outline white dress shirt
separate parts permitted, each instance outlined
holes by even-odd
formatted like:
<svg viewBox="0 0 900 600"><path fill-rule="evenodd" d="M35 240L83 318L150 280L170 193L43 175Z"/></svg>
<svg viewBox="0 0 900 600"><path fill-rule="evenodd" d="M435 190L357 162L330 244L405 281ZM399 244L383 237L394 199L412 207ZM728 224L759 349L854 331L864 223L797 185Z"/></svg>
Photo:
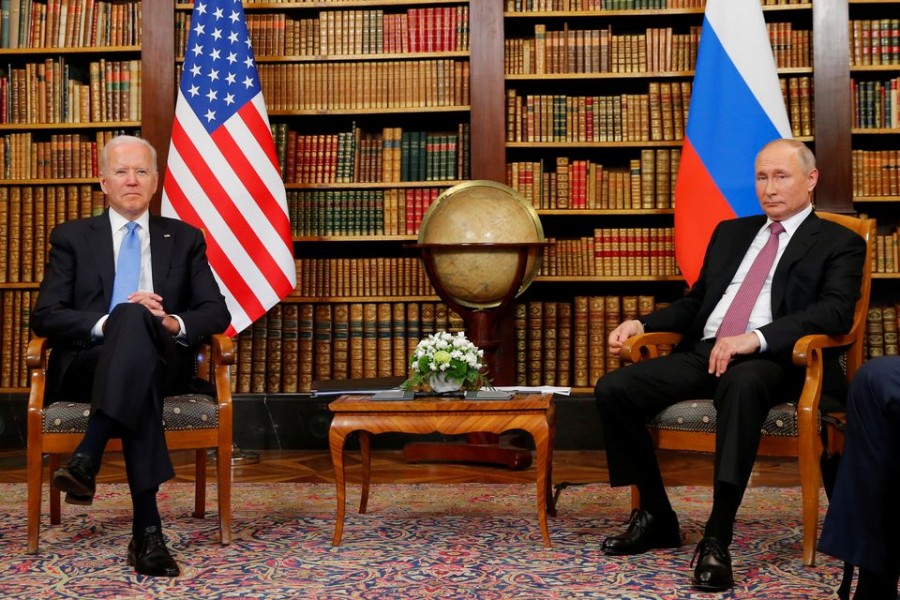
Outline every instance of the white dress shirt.
<svg viewBox="0 0 900 600"><path fill-rule="evenodd" d="M759 337L761 353L767 349L767 342L758 328L773 321L771 305L771 293L773 274L792 236L813 209L811 204L798 213L782 221L784 231L780 234L777 254L750 315L746 331L752 331ZM714 337L727 311L757 256L770 237L769 225L774 221L768 219L760 229L750 246L732 280L706 322L703 333L704 339Z"/></svg>
<svg viewBox="0 0 900 600"><path fill-rule="evenodd" d="M152 264L149 231L149 211L146 211L135 220L139 226L137 230L141 245L141 269L138 290L153 292ZM114 257L114 264L117 265L120 247L127 231L126 226L129 222L126 218L110 208L108 212L111 226ZM92 339L98 340L103 338L103 327L109 315L104 315L95 325L92 329ZM183 320L176 315L170 315L179 322L179 332L175 337L179 340L185 339L185 329Z"/></svg>

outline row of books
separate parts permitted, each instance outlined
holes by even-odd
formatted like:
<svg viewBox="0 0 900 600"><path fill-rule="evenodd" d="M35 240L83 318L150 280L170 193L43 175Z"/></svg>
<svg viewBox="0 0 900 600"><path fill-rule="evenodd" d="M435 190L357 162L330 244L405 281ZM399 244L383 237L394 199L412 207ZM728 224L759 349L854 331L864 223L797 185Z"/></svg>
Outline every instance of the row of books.
<svg viewBox="0 0 900 600"><path fill-rule="evenodd" d="M141 45L142 18L141 2L136 0L47 0L43 2L30 0L1 0L0 5L0 48L57 48Z"/></svg>
<svg viewBox="0 0 900 600"><path fill-rule="evenodd" d="M813 94L813 76L798 76L796 77L781 77L779 81L784 102L788 110L788 114L793 136L812 136L814 127Z"/></svg>
<svg viewBox="0 0 900 600"><path fill-rule="evenodd" d="M638 209L669 209L674 207L674 190L681 154L681 149L640 149L640 159L629 160L629 170L612 168L586 160L571 160L567 157L557 157L555 161L555 171L545 173L543 160L534 162L515 162L507 164L507 185L520 192L536 209L608 209L615 210Z"/></svg>
<svg viewBox="0 0 900 600"><path fill-rule="evenodd" d="M872 273L900 273L900 230L894 228L894 231L876 235L872 258Z"/></svg>
<svg viewBox="0 0 900 600"><path fill-rule="evenodd" d="M882 356L895 356L899 354L898 349L898 313L899 305L888 305L882 306L872 305L867 312L867 327L865 341L865 357L870 358L876 358Z"/></svg>
<svg viewBox="0 0 900 600"><path fill-rule="evenodd" d="M236 347L236 368L232 379L233 391L240 393L283 393L309 392L313 380L339 380L407 375L409 355L420 339L439 331L463 331L462 318L441 302L398 302L364 303L351 302L328 304L279 304L238 336Z"/></svg>
<svg viewBox="0 0 900 600"><path fill-rule="evenodd" d="M237 367L233 385L236 393L310 392L312 380L334 380L407 375L409 356L419 340L437 331L446 330L452 333L463 330L463 320L442 302L345 302L314 304L281 303L237 337ZM530 302L517 304L514 309L517 385L590 386L605 373L619 367L619 359L606 354L607 336L622 320L646 314L661 306L652 296L578 296L571 302Z"/></svg>
<svg viewBox="0 0 900 600"><path fill-rule="evenodd" d="M900 77L896 77L889 80L881 81L871 81L851 80L852 108L852 119L851 123L853 128L888 128L895 129L900 128L900 87Z"/></svg>
<svg viewBox="0 0 900 600"><path fill-rule="evenodd" d="M777 68L803 68L812 66L812 31L803 29L794 29L792 22L767 22L766 25L772 50Z"/></svg>
<svg viewBox="0 0 900 600"><path fill-rule="evenodd" d="M671 8L701 8L705 0L506 0L505 7L506 12L518 13L523 12L552 12L575 11L626 10L660 9Z"/></svg>
<svg viewBox="0 0 900 600"><path fill-rule="evenodd" d="M28 63L20 67L9 66L6 73L0 76L0 123L14 123L18 124L111 122L118 121L139 121L141 117L141 60L109 61L105 59L90 62L87 72L70 64L64 56L57 59L49 58L39 63Z"/></svg>
<svg viewBox="0 0 900 600"><path fill-rule="evenodd" d="M505 0L505 11L511 13L536 12L593 11L608 10L636 10L659 9L705 9L705 0ZM808 0L761 0L761 5L766 6L800 4L808 3ZM252 0L257 2L262 0Z"/></svg>
<svg viewBox="0 0 900 600"><path fill-rule="evenodd" d="M326 190L304 191L288 190L287 200L293 236L344 236L367 235L416 235L425 212L443 190L439 188L405 188L381 190Z"/></svg>
<svg viewBox="0 0 900 600"><path fill-rule="evenodd" d="M469 106L469 60L437 59L402 61L322 63L276 64L259 64L259 75L269 111L318 110L359 110L385 108L409 108Z"/></svg>
<svg viewBox="0 0 900 600"><path fill-rule="evenodd" d="M106 198L100 190L88 185L28 186L5 186L0 186L0 283L28 283L41 281L47 257L49 232L56 224L102 212Z"/></svg>
<svg viewBox="0 0 900 600"><path fill-rule="evenodd" d="M369 55L374 54L416 52L469 51L468 5L421 8L410 8L404 12L388 13L381 9L363 10L321 11L316 18L296 18L286 13L247 14L247 24L257 58L264 57ZM175 31L177 56L184 56L190 29L191 14L187 13L176 13Z"/></svg>
<svg viewBox="0 0 900 600"><path fill-rule="evenodd" d="M647 94L624 94L615 96L518 95L515 89L507 90L507 142L610 142L633 141L677 141L683 139L691 91L691 82L650 81ZM810 136L814 126L812 114L812 78L808 76L780 77L782 94L788 110L793 135Z"/></svg>
<svg viewBox="0 0 900 600"><path fill-rule="evenodd" d="M584 387L593 386L604 374L620 367L620 359L607 353L607 340L609 335L623 320L637 318L663 306L652 296L612 296L576 296L572 302L545 302L535 301L517 304L514 308L514 324L516 343L516 385L539 386L543 385Z"/></svg>
<svg viewBox="0 0 900 600"><path fill-rule="evenodd" d="M599 73L632 73L694 70L700 30L699 26L690 27L690 33L673 33L672 28L649 28L643 33L613 34L611 24L604 29L569 29L565 23L560 30L548 30L545 23L534 24L534 38L506 38L505 43L506 75L535 74Z"/></svg>
<svg viewBox="0 0 900 600"><path fill-rule="evenodd" d="M854 196L900 196L900 149L871 151L867 150L852 150L852 188Z"/></svg>
<svg viewBox="0 0 900 600"><path fill-rule="evenodd" d="M331 134L302 135L284 123L275 123L272 127L279 162L286 183L348 183L440 181L468 179L470 167L469 144L469 123L458 123L456 132L405 131L399 127L384 128L380 131L365 131L354 126L350 131Z"/></svg>
<svg viewBox="0 0 900 600"><path fill-rule="evenodd" d="M39 178L89 178L98 176L98 150L103 146L95 140L97 136L82 134L49 134L49 141L34 141L32 132L10 134L0 137L0 175L1 179L21 180Z"/></svg>
<svg viewBox="0 0 900 600"><path fill-rule="evenodd" d="M30 338L30 314L33 304L37 297L37 291L21 290L3 290L0 294L0 316L2 316L2 325L0 325L0 388L21 388L29 386L29 380L25 360L27 345Z"/></svg>
<svg viewBox="0 0 900 600"><path fill-rule="evenodd" d="M436 294L418 258L400 257L379 257L375 258L299 258L295 260L298 285L290 295L307 298L324 297L393 297L432 296Z"/></svg>
<svg viewBox="0 0 900 600"><path fill-rule="evenodd" d="M674 33L672 28L648 28L644 33L614 34L610 24L604 29L579 30L570 28L565 23L560 30L552 31L547 29L547 24L534 24L534 38L507 38L505 42L506 74L528 74L581 73L629 73L693 71L695 67L701 27L692 25L686 33ZM780 68L810 67L811 63L811 32L807 30L794 30L791 22L776 22L766 24L776 64Z"/></svg>
<svg viewBox="0 0 900 600"><path fill-rule="evenodd" d="M616 142L625 141L680 140L683 136L691 90L691 82L654 82L648 84L649 94L626 94L612 96L519 95L515 89L507 90L507 141L516 142Z"/></svg>
<svg viewBox="0 0 900 600"><path fill-rule="evenodd" d="M849 38L850 60L851 66L870 65L900 65L900 18L884 19L871 19L851 20L849 24Z"/></svg>
<svg viewBox="0 0 900 600"><path fill-rule="evenodd" d="M675 260L674 229L670 227L642 227L638 228L599 228L594 230L594 235L573 239L547 238L553 243L544 249L540 275L553 276L602 276L621 277L676 276L680 274Z"/></svg>

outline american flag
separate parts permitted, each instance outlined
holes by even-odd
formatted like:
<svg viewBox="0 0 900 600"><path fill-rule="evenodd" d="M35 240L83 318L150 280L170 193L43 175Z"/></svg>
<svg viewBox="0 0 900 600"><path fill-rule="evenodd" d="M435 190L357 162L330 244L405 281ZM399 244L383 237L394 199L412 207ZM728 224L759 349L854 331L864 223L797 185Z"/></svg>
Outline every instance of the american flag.
<svg viewBox="0 0 900 600"><path fill-rule="evenodd" d="M251 324L295 288L296 276L286 197L241 0L208 0L195 3L177 101L162 200L162 214L183 220L205 231L209 260L233 317L228 332L232 336Z"/></svg>

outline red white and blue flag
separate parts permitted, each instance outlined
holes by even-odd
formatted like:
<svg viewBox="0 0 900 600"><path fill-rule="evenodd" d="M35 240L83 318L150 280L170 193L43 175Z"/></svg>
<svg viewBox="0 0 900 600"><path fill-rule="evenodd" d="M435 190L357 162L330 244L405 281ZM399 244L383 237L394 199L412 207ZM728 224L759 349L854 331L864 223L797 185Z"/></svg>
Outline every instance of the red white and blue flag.
<svg viewBox="0 0 900 600"><path fill-rule="evenodd" d="M228 332L232 336L251 324L295 288L296 275L286 197L243 9L240 0L197 0L193 9L177 101L162 200L162 214L184 220L205 231L209 260L233 317Z"/></svg>
<svg viewBox="0 0 900 600"><path fill-rule="evenodd" d="M725 219L762 213L755 192L755 156L764 145L775 138L791 138L791 129L780 88L776 67L759 0L707 0L682 154L675 190L675 237L677 262L688 284L693 285L699 274L707 244L717 223Z"/></svg>

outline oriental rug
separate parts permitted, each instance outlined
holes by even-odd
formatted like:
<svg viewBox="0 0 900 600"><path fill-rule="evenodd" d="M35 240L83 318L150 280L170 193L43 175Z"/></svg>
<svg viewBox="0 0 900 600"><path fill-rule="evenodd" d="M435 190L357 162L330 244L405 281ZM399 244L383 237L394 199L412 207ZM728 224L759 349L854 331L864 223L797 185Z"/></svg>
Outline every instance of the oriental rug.
<svg viewBox="0 0 900 600"><path fill-rule="evenodd" d="M727 594L700 593L689 586L691 558L710 506L710 488L683 487L670 490L687 543L681 548L628 557L607 557L599 549L605 535L621 531L629 513L629 492L597 484L568 488L561 495L557 517L549 519L553 547L544 549L537 520L533 485L517 484L373 484L367 514L357 514L358 486L349 485L347 514L341 546L332 547L336 494L333 485L295 483L235 484L233 492L233 543L220 546L214 509L202 521L191 517L192 485L184 483L164 484L159 499L169 546L181 565L183 575L174 579L140 577L124 563L130 532L130 499L125 485L100 485L93 507L63 505L62 525L50 525L45 506L39 555L26 555L25 485L0 483L0 597L8 600L67 599L85 600L171 598L210 599L537 599L622 598L645 599L731 598L823 599L833 597L841 576L838 561L820 554L817 568L803 568L800 556L799 489L750 488L741 510L732 547L737 587ZM215 508L214 495L207 506Z"/></svg>

